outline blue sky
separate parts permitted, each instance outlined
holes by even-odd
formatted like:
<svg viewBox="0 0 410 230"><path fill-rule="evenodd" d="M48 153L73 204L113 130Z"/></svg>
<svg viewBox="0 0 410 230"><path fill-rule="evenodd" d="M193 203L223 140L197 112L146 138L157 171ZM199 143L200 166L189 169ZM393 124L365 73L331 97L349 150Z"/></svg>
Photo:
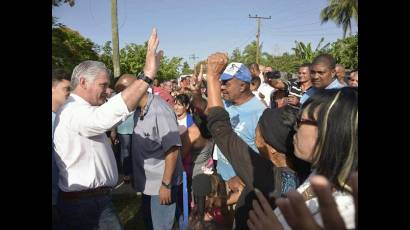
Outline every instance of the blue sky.
<svg viewBox="0 0 410 230"><path fill-rule="evenodd" d="M290 52L295 40L312 43L313 49L323 36L326 42L333 42L343 36L342 29L337 27L333 21L320 25L320 12L327 4L327 0L255 0L251 1L239 0L152 0L148 1L126 0L117 0L120 48L130 43L141 44L148 39L152 27L157 27L160 40L160 49L164 50L166 56L170 57L174 56L181 57L192 66L193 60L189 58L194 53L198 58L196 62L205 59L210 54L219 51L231 53L238 46L241 50L255 38L257 28L255 19L248 19L249 14L267 17L271 16L272 20L261 20L261 35L260 39L263 44L263 52L278 55L284 52ZM105 41L111 40L111 0L77 0L74 8L65 3L59 7L54 7L52 11L53 16L58 18L58 22L70 27L99 45L103 45ZM358 27L353 19L352 34L356 34Z"/></svg>

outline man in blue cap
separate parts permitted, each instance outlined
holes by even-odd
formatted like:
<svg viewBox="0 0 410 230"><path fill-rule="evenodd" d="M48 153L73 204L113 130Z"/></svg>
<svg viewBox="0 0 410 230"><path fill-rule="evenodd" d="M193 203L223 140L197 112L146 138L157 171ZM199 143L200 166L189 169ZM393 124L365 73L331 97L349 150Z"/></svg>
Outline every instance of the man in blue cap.
<svg viewBox="0 0 410 230"><path fill-rule="evenodd" d="M255 97L250 88L250 83L252 78L249 69L242 63L233 62L228 64L220 78L221 82L221 90L224 101L225 108L228 112L230 117L230 122L234 130L238 135L243 140L256 152L259 153L259 152L255 144L255 130L259 119L266 107L257 97ZM225 182L237 175L231 165L219 149L215 145L214 152L214 159L217 159L217 171L222 177Z"/></svg>

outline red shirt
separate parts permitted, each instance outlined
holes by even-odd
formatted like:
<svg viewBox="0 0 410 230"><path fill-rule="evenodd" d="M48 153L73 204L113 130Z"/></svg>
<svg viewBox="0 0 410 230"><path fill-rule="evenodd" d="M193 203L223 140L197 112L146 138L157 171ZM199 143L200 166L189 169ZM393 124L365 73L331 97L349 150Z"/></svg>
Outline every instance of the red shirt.
<svg viewBox="0 0 410 230"><path fill-rule="evenodd" d="M154 86L153 89L153 94L158 95L159 95L162 90L162 89L163 88L159 87Z"/></svg>
<svg viewBox="0 0 410 230"><path fill-rule="evenodd" d="M172 95L164 90L162 90L159 92L159 96L164 100L172 107L174 106L174 98L171 96Z"/></svg>

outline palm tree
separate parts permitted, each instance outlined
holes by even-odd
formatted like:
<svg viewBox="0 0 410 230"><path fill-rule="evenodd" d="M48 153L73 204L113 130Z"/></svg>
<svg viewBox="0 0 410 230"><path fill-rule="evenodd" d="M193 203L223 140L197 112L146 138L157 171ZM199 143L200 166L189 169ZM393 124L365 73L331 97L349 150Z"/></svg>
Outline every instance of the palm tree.
<svg viewBox="0 0 410 230"><path fill-rule="evenodd" d="M328 0L328 6L322 10L320 15L322 24L331 20L335 22L338 26L342 25L343 31L343 38L345 38L347 31L350 37L351 33L351 18L353 17L357 24L358 20L358 0Z"/></svg>
<svg viewBox="0 0 410 230"><path fill-rule="evenodd" d="M326 53L330 44L330 43L325 44L327 45L321 46L324 40L323 36L314 50L311 48L311 44L310 42L306 44L306 45L302 42L295 41L295 48L291 48L295 53L296 57L297 57L304 62L311 62L315 56L316 56L322 53Z"/></svg>
<svg viewBox="0 0 410 230"><path fill-rule="evenodd" d="M63 1L63 3L67 3L71 6L69 7L73 7L75 4L75 0L63 0L65 1L61 0L52 0L52 6L60 6Z"/></svg>

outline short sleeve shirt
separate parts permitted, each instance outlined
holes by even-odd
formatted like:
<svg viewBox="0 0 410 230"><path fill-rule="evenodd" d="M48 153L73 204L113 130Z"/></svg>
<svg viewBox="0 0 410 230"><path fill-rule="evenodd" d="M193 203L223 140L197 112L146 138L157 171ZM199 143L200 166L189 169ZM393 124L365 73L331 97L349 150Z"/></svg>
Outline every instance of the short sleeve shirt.
<svg viewBox="0 0 410 230"><path fill-rule="evenodd" d="M157 95L148 94L148 100L142 115L141 108L137 108L134 115L134 122L135 126L132 136L132 160L134 187L137 191L140 191L147 195L158 195L161 184L165 166L165 154L172 146L181 146L181 142L179 134L176 115L171 107ZM182 164L180 155L178 155L176 166L171 184L178 185L181 183L182 169Z"/></svg>

